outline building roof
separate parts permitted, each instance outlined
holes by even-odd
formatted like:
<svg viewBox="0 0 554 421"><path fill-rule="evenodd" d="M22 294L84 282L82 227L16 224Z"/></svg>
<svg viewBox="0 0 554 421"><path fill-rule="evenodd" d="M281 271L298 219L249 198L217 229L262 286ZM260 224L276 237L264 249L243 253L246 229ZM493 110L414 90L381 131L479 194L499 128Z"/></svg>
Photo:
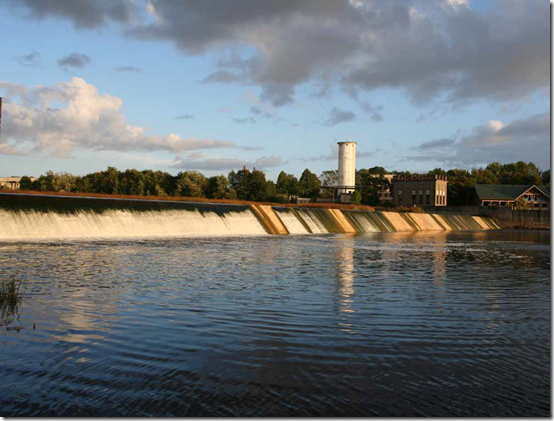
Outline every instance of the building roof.
<svg viewBox="0 0 554 421"><path fill-rule="evenodd" d="M529 185L505 185L483 184L476 184L474 187L477 194L480 200L515 200L524 193L534 187L535 187L550 199L550 190L543 186Z"/></svg>

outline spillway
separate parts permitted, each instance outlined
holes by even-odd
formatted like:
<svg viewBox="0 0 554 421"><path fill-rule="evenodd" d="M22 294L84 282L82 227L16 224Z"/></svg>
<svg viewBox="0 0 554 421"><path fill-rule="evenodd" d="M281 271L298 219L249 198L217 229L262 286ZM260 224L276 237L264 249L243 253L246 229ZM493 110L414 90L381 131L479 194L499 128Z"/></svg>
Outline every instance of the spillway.
<svg viewBox="0 0 554 421"><path fill-rule="evenodd" d="M482 216L387 212L324 208L272 206L268 205L240 205L120 199L109 199L57 196L12 194L0 194L0 241L13 241L90 238L193 237L319 234L361 233L407 231L486 230L499 228L493 219Z"/></svg>

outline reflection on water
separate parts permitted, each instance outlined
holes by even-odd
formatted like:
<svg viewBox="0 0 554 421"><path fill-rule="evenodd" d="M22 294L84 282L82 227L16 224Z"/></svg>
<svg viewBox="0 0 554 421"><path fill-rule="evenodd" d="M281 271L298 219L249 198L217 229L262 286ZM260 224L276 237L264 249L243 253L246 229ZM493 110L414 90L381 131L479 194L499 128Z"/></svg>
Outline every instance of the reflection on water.
<svg viewBox="0 0 554 421"><path fill-rule="evenodd" d="M15 274L25 282L25 297L19 309L21 331L0 330L1 415L143 416L194 415L229 416L391 416L395 415L486 416L549 416L550 410L550 233L489 231L485 232L411 233L371 233L358 236L338 235L116 242L0 243L0 278Z"/></svg>

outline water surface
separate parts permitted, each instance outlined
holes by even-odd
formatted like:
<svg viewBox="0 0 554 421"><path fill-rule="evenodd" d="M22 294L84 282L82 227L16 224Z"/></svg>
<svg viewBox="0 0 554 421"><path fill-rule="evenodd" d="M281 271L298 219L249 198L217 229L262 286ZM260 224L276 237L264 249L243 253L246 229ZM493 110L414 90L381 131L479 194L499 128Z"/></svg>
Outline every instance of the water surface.
<svg viewBox="0 0 554 421"><path fill-rule="evenodd" d="M151 240L0 243L0 277L16 276L24 281L24 299L17 314L0 325L0 408L3 416L59 415L72 416L198 416L393 416L397 415L482 416L550 416L550 235L543 232L483 231L479 232L401 233L375 233L355 236L333 235L240 238L158 239Z"/></svg>

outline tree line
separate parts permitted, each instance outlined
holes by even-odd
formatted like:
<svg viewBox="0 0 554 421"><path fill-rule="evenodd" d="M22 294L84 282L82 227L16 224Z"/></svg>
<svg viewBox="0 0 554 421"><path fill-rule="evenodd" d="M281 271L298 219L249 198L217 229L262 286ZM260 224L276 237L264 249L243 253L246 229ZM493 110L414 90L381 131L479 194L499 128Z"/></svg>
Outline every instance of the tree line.
<svg viewBox="0 0 554 421"><path fill-rule="evenodd" d="M140 171L133 169L122 171L110 166L106 170L78 176L67 173L57 173L50 171L33 181L27 176L22 177L20 183L21 190L32 190L48 192L71 192L150 196L199 197L218 199L231 199L287 203L298 197L314 199L321 198L331 199L333 192L332 187L338 185L338 174L336 170L322 172L319 177L306 168L299 179L294 175L281 171L276 182L267 179L264 171L243 169L230 172L227 177L223 175L208 177L197 171L183 171L174 176L166 172L148 170ZM430 171L426 175L446 175L448 179L448 203L452 205L465 205L471 203L474 184L528 184L543 185L550 189L550 170L541 172L533 163L518 162L509 164L491 163L484 168L444 170L438 167ZM358 170L356 174L356 191L353 197L353 202L375 206L380 204L379 193L392 187L384 174L411 176L411 172L387 171L384 167L377 166L371 168Z"/></svg>
<svg viewBox="0 0 554 421"><path fill-rule="evenodd" d="M20 189L50 192L69 192L148 196L201 197L217 199L231 199L288 203L296 196L315 198L319 195L321 183L317 175L306 169L299 179L292 175L282 172L276 183L266 179L265 173L259 170L251 171L245 168L230 172L227 177L223 175L208 177L197 171L188 171L180 172L175 176L162 171L128 169L122 172L112 166L105 170L78 176L65 172L58 173L50 171L34 180L27 176L23 176L20 181Z"/></svg>

